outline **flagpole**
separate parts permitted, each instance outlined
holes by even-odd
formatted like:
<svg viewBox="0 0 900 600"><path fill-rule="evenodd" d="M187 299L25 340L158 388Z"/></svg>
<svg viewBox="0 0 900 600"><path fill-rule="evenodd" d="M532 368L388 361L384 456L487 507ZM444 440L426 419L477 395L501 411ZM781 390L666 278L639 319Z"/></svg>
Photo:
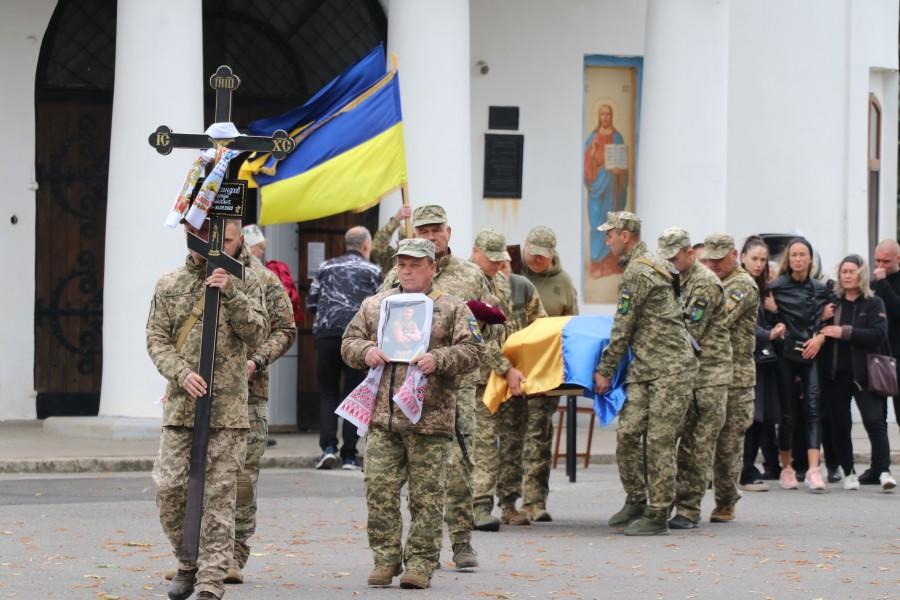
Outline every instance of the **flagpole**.
<svg viewBox="0 0 900 600"><path fill-rule="evenodd" d="M410 206L409 200L408 183L404 181L401 185L401 191L402 205L406 207ZM406 238L410 238L414 237L413 233L413 229L411 220L408 216L404 221Z"/></svg>

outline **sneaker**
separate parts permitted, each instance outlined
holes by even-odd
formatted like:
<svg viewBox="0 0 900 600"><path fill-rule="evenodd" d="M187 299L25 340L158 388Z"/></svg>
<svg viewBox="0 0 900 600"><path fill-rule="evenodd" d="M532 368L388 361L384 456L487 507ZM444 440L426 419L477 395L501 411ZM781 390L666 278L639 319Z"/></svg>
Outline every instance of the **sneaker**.
<svg viewBox="0 0 900 600"><path fill-rule="evenodd" d="M782 468L779 478L779 484L782 489L798 489L799 485L797 480L796 473L792 467Z"/></svg>
<svg viewBox="0 0 900 600"><path fill-rule="evenodd" d="M840 481L844 478L844 473L841 466L835 467L827 467L827 481L830 483L836 483Z"/></svg>
<svg viewBox="0 0 900 600"><path fill-rule="evenodd" d="M844 478L843 487L844 490L860 490L860 484L857 475L854 473L850 473Z"/></svg>
<svg viewBox="0 0 900 600"><path fill-rule="evenodd" d="M821 477L821 474L818 468L810 468L806 474L806 480L805 482L808 488L814 493L820 493L825 491L825 484Z"/></svg>
<svg viewBox="0 0 900 600"><path fill-rule="evenodd" d="M895 480L888 471L880 473L879 480L883 491L890 491L894 489L897 485Z"/></svg>
<svg viewBox="0 0 900 600"><path fill-rule="evenodd" d="M880 478L878 474L871 469L868 469L858 476L858 480L861 485L880 485Z"/></svg>
<svg viewBox="0 0 900 600"><path fill-rule="evenodd" d="M327 447L324 451L316 465L316 469L320 470L333 469L340 463L337 454L337 449L333 447Z"/></svg>
<svg viewBox="0 0 900 600"><path fill-rule="evenodd" d="M342 459L342 469L350 471L356 471L360 470L360 465L356 457L346 457Z"/></svg>
<svg viewBox="0 0 900 600"><path fill-rule="evenodd" d="M391 585L394 577L401 574L402 568L400 564L388 566L380 566L376 565L368 577L367 582L367 586L378 587L383 587Z"/></svg>
<svg viewBox="0 0 900 600"><path fill-rule="evenodd" d="M515 505L505 505L501 507L502 512L501 519L501 523L522 526L530 525L531 523L529 516L523 512L516 509Z"/></svg>
<svg viewBox="0 0 900 600"><path fill-rule="evenodd" d="M753 492L765 492L769 491L769 487L767 483L760 478L755 480L740 484L740 489L744 491Z"/></svg>
<svg viewBox="0 0 900 600"><path fill-rule="evenodd" d="M468 569L478 567L477 554L474 550L469 542L453 543L453 560L456 570Z"/></svg>

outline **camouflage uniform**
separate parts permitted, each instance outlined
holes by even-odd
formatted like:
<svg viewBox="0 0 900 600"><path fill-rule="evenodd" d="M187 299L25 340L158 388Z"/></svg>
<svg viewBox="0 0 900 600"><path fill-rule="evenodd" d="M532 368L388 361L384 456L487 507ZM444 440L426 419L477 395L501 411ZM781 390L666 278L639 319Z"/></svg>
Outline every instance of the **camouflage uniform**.
<svg viewBox="0 0 900 600"><path fill-rule="evenodd" d="M483 356L480 332L472 314L461 300L433 289L428 294L435 300L429 350L436 358L438 371L428 377L421 420L412 425L390 400L398 383L403 381L407 366L396 362L386 366L379 387L368 439L365 473L365 484L368 512L368 536L376 567L389 567L405 561L407 568L429 577L437 565L441 544L441 510L444 504L446 472L454 432L457 396L454 392L458 375L476 369ZM391 288L365 300L345 331L342 344L342 358L352 368L365 368L365 355L376 343L381 300L403 291ZM401 544L400 490L408 481L411 522L404 553Z"/></svg>
<svg viewBox="0 0 900 600"><path fill-rule="evenodd" d="M243 569L249 557L250 548L246 541L256 532L257 492L260 463L265 450L268 437L268 414L269 366L289 349L295 339L296 333L292 304L278 276L249 253L248 248L243 246L240 257L243 263L259 277L264 294L265 304L270 320L269 335L262 345L252 350L247 357L256 364L256 369L249 383L248 398L249 430L244 468L237 478L237 498L235 514L235 531L234 562L239 569Z"/></svg>
<svg viewBox="0 0 900 600"><path fill-rule="evenodd" d="M185 570L198 569L196 591L209 591L219 597L224 593L223 580L232 558L236 481L244 462L248 427L246 362L249 349L260 345L267 336L269 319L262 301L263 295L258 275L247 269L243 281L233 278L222 292L211 406L209 445L204 496L203 519L197 564L181 562L178 567ZM153 479L158 488L156 499L162 526L177 556L181 546L195 407L194 401L181 386L189 373L199 371L202 319L197 319L182 347L176 351L175 345L181 329L205 289L206 263L197 264L189 255L184 266L163 276L156 285L146 328L147 349L151 359L160 373L168 380L163 415L163 427L158 456L153 467Z"/></svg>
<svg viewBox="0 0 900 600"><path fill-rule="evenodd" d="M523 453L524 472L523 481L523 510L534 515L544 511L549 491L549 479L552 455L553 417L558 409L559 401L558 397L536 396L527 399L528 424ZM552 264L545 272L535 273L523 264L523 274L535 287L548 317L578 315L577 292L571 278L561 267L561 260L556 250L556 235L550 228L540 226L532 229L526 239L530 253L551 258Z"/></svg>
<svg viewBox="0 0 900 600"><path fill-rule="evenodd" d="M714 469L715 501L717 508L733 508L741 496L738 486L742 462L745 433L753 422L755 378L756 374L754 357L755 339L755 327L759 302L759 291L751 276L737 264L732 272L723 279L726 297L727 326L730 332L733 357L733 376L728 392L725 422L716 443ZM734 239L725 234L711 234L705 241L707 257L714 259L723 257L734 248Z"/></svg>
<svg viewBox="0 0 900 600"><path fill-rule="evenodd" d="M502 404L497 413L492 415L481 400L484 394L484 386L481 385L476 399L477 425L475 446L476 466L474 481L474 505L486 507L489 512L493 507L493 498L495 494L500 506L514 506L522 493L523 463L523 448L528 426L527 401L522 398L511 398ZM535 287L528 279L520 275L512 274L508 282L510 289L510 309L507 329L509 334L525 328L539 318L547 316Z"/></svg>
<svg viewBox="0 0 900 600"><path fill-rule="evenodd" d="M476 385L480 374L475 369L458 379L456 394L456 426L462 441L453 444L449 456L445 511L444 516L453 545L470 542L474 525L471 441L475 426ZM437 272L433 281L434 288L442 293L452 295L464 301L479 300L495 306L499 303L491 293L487 279L479 268L470 262L452 255L449 251L447 255L437 260ZM441 207L425 206L416 208L413 220L415 226L446 221L446 215ZM501 325L485 326L482 331L485 345L502 339L505 333L505 327ZM389 289L398 284L397 271L395 267L386 274L382 290ZM463 455L461 444L465 444L469 454L468 459ZM438 218L444 221L429 220Z"/></svg>
<svg viewBox="0 0 900 600"><path fill-rule="evenodd" d="M392 216L387 223L378 230L373 237L372 242L372 247L369 260L381 268L382 273L388 273L392 268L394 264L394 248L390 245L394 232L399 229L398 240L405 239L405 232L403 226L403 221Z"/></svg>
<svg viewBox="0 0 900 600"><path fill-rule="evenodd" d="M728 389L732 376L730 335L725 325L726 316L724 287L716 275L695 260L692 265L681 274L681 297L687 329L701 348L698 371L693 383L693 400L688 409L678 445L675 507L679 515L694 523L699 522L701 503L711 476L716 441L724 423ZM659 252L664 258L671 259L683 248L690 248L690 240L687 232L679 227L665 230L659 240Z"/></svg>
<svg viewBox="0 0 900 600"><path fill-rule="evenodd" d="M647 517L665 520L675 497L677 435L687 410L697 365L682 317L682 309L674 295L669 263L649 251L644 242L639 242L619 259L619 264L624 270L619 288L618 306L608 346L604 350L596 371L610 379L630 345L633 355L626 378L628 398L618 416L617 441L617 459L620 477L630 504L648 503ZM639 232L640 222L632 213L622 212L608 214L604 231L615 228ZM642 438L645 434L646 440L647 491L644 484L642 450Z"/></svg>

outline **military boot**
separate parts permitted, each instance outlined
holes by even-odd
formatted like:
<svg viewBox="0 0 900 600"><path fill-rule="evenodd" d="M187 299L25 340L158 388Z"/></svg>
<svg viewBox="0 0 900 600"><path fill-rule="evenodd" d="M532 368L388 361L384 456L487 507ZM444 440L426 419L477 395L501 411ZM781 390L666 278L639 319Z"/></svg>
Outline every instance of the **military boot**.
<svg viewBox="0 0 900 600"><path fill-rule="evenodd" d="M400 564L385 566L376 565L368 577L367 584L373 587L382 587L391 585L394 577L401 574L402 568Z"/></svg>
<svg viewBox="0 0 900 600"><path fill-rule="evenodd" d="M725 507L717 505L711 514L710 521L714 523L721 523L733 521L735 518L735 506L733 505Z"/></svg>
<svg viewBox="0 0 900 600"><path fill-rule="evenodd" d="M667 524L667 511L656 511L646 510L643 515L634 521L625 528L624 533L627 536L640 536L669 535L669 530Z"/></svg>
<svg viewBox="0 0 900 600"><path fill-rule="evenodd" d="M187 570L179 569L169 585L168 592L168 597L172 600L185 600L193 594L196 581L197 569Z"/></svg>
<svg viewBox="0 0 900 600"><path fill-rule="evenodd" d="M488 507L481 505L474 506L474 529L481 531L495 532L499 530L501 521L492 515Z"/></svg>
<svg viewBox="0 0 900 600"><path fill-rule="evenodd" d="M241 568L234 564L228 568L227 573L224 579L224 583L231 584L243 584L244 580Z"/></svg>
<svg viewBox="0 0 900 600"><path fill-rule="evenodd" d="M469 542L453 543L453 560L456 570L468 569L478 567L477 554L474 550Z"/></svg>
<svg viewBox="0 0 900 600"><path fill-rule="evenodd" d="M643 515L647 504L640 502L633 502L627 499L623 507L609 519L608 524L611 527L620 528L628 525Z"/></svg>
<svg viewBox="0 0 900 600"><path fill-rule="evenodd" d="M505 524L518 525L516 526L531 525L530 517L526 514L517 510L514 504L509 504L501 506L502 513L501 518L501 523Z"/></svg>
<svg viewBox="0 0 900 600"><path fill-rule="evenodd" d="M400 587L406 589L425 589L430 587L430 577L424 574L414 570L407 570L400 579Z"/></svg>
<svg viewBox="0 0 900 600"><path fill-rule="evenodd" d="M534 522L552 522L552 518L550 514L546 509L545 504L541 502L542 503L524 504L521 510Z"/></svg>
<svg viewBox="0 0 900 600"><path fill-rule="evenodd" d="M221 600L213 592L207 591L201 591L197 596L197 600Z"/></svg>

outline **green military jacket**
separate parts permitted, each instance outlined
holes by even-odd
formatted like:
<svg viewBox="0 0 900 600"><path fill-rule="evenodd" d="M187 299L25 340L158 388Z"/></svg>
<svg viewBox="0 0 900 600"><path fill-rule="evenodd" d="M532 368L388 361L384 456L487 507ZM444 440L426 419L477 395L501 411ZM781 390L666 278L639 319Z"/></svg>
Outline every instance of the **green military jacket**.
<svg viewBox="0 0 900 600"><path fill-rule="evenodd" d="M242 246L240 260L258 276L262 287L266 310L270 320L269 334L262 344L251 350L248 359L256 363L256 370L249 382L249 402L254 403L268 400L269 366L290 348L296 336L296 330L292 305L280 278L250 253L246 246Z"/></svg>
<svg viewBox="0 0 900 600"><path fill-rule="evenodd" d="M569 275L562 269L559 255L554 250L554 254L551 265L546 271L539 273L530 270L524 262L522 266L523 275L531 281L536 288L548 316L567 316L579 314L577 292Z"/></svg>
<svg viewBox="0 0 900 600"><path fill-rule="evenodd" d="M372 240L372 248L370 254L370 260L381 268L383 273L388 273L391 269L394 263L394 257L395 249L391 244L393 233L399 229L398 239L405 239L405 233L401 226L404 222L392 216L387 223L376 232Z"/></svg>
<svg viewBox="0 0 900 600"><path fill-rule="evenodd" d="M619 264L624 270L619 287L618 305L608 346L604 349L597 370L602 375L610 379L630 345L634 356L628 370L626 382L630 383L650 381L664 376L696 371L697 363L684 324L681 307L675 297L669 263L649 251L645 243L641 241L620 259Z"/></svg>
<svg viewBox="0 0 900 600"><path fill-rule="evenodd" d="M422 414L418 423L412 424L391 399L405 379L408 366L402 363L391 363L385 367L379 384L371 426L397 432L410 431L421 434L453 437L455 430L456 395L458 376L476 370L483 358L483 347L478 326L470 310L460 299L447 294L430 294L434 300L432 323L428 352L434 355L437 367L435 372L427 377ZM378 293L364 300L358 312L347 326L342 339L341 354L345 363L352 368L367 369L365 354L376 345L381 303L384 298L403 292L398 287Z"/></svg>
<svg viewBox="0 0 900 600"><path fill-rule="evenodd" d="M194 323L184 344L178 351L175 347L181 329L205 289L206 263L198 264L189 255L183 266L162 276L156 286L146 327L146 338L148 353L158 371L168 380L163 415L163 426L194 427L195 402L181 386L190 372L198 372L202 329L202 317ZM246 268L243 281L232 277L229 286L222 292L219 318L212 393L210 426L214 428L249 428L248 407L247 357L250 349L259 346L268 336L269 318L263 303L263 294L258 275Z"/></svg>
<svg viewBox="0 0 900 600"><path fill-rule="evenodd" d="M540 297L533 283L526 277L516 274L510 274L509 281L511 293L511 315L507 329L510 334L525 328L539 318L548 316Z"/></svg>
<svg viewBox="0 0 900 600"><path fill-rule="evenodd" d="M510 333L511 315L512 311L511 304L511 292L508 280L499 271L493 278L485 276L489 290L497 301L496 305L507 317L507 321L502 330L501 334L492 336L492 339L485 341L485 360L480 369L480 385L486 384L493 369L503 376L512 366L508 359L504 356L501 350L503 344Z"/></svg>
<svg viewBox="0 0 900 600"><path fill-rule="evenodd" d="M732 387L751 387L755 385L756 375L754 356L755 342L755 329L759 300L759 293L757 285L750 275L741 266L736 266L734 270L723 279L726 297L726 325L730 332L732 351L732 362L733 368Z"/></svg>
<svg viewBox="0 0 900 600"><path fill-rule="evenodd" d="M701 347L701 353L699 357L699 369L695 378L694 388L723 385L730 385L732 378L732 355L730 335L726 325L725 292L723 284L713 272L696 260L693 265L681 275L682 297L685 321L688 330Z"/></svg>
<svg viewBox="0 0 900 600"><path fill-rule="evenodd" d="M445 294L454 296L465 302L475 299L497 306L499 302L491 292L486 276L477 265L449 253L437 260L437 272L433 280L433 288ZM460 429L463 434L468 435L474 433L475 423L474 388L480 379L479 369L472 369L470 373L459 379L458 384L465 395L470 396L467 400L458 402ZM506 330L503 325L483 326L482 333L485 344L504 343ZM395 265L386 275L381 289L386 290L398 285L397 270Z"/></svg>

